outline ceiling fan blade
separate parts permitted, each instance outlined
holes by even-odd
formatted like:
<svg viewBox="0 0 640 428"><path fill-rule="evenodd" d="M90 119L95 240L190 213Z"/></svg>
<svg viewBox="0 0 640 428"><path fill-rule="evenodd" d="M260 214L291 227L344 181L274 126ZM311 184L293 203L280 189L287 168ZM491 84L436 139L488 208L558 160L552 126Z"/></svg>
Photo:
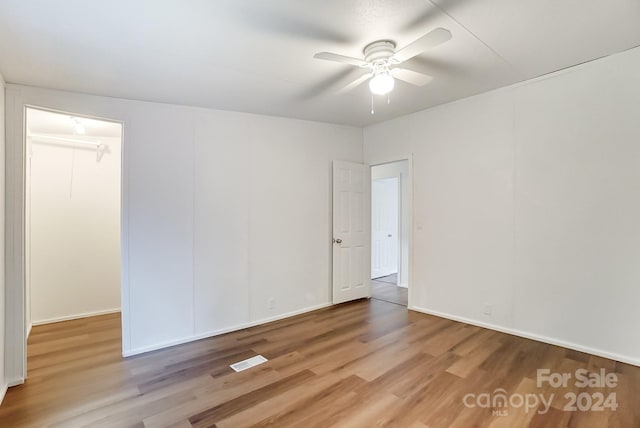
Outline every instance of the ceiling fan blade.
<svg viewBox="0 0 640 428"><path fill-rule="evenodd" d="M362 67L367 67L369 64L365 61L361 59L346 56L328 52L322 52L314 54L314 58L319 59L331 61L338 62L355 66Z"/></svg>
<svg viewBox="0 0 640 428"><path fill-rule="evenodd" d="M398 63L404 62L422 53L427 50L437 46L451 39L452 35L449 30L442 28L437 28L406 46L394 54L393 59Z"/></svg>
<svg viewBox="0 0 640 428"><path fill-rule="evenodd" d="M334 74L333 74L318 82L314 85L308 88L303 92L299 93L297 99L302 101L306 101L319 96L329 93L333 93L340 87L342 82L352 80L352 75L359 75L359 71L353 68L345 68Z"/></svg>
<svg viewBox="0 0 640 428"><path fill-rule="evenodd" d="M395 68L391 70L392 76L397 79L401 80L416 86L423 86L430 82L433 78L425 74L402 68Z"/></svg>
<svg viewBox="0 0 640 428"><path fill-rule="evenodd" d="M343 94L350 91L354 89L365 82L373 76L373 74L371 73L367 73L347 85L338 91L339 94Z"/></svg>

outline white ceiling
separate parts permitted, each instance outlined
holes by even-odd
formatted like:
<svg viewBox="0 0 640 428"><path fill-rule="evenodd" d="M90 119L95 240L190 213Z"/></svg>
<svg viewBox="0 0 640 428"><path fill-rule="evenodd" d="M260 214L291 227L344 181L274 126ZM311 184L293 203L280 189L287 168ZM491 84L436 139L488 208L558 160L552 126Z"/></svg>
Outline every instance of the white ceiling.
<svg viewBox="0 0 640 428"><path fill-rule="evenodd" d="M87 2L82 0L0 1L0 70L7 82L134 99L217 108L363 126L503 86L640 45L640 0L269 0L156 0ZM435 76L431 84L418 88L399 82L387 106L385 97L376 98L376 115L370 115L371 99L366 84L346 95L336 95L335 90L359 76L360 70L349 66L312 59L315 52L328 51L359 57L365 44L377 39L392 39L401 47L439 26L451 30L454 39L414 59L406 66Z"/></svg>

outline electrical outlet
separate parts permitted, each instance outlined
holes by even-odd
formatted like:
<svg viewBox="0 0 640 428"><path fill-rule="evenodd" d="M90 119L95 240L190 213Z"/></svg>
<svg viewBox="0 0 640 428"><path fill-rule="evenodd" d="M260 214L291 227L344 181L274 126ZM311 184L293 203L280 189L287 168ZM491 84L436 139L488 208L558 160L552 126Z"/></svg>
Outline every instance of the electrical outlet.
<svg viewBox="0 0 640 428"><path fill-rule="evenodd" d="M269 298L268 301L268 309L272 310L275 309L276 303L274 298Z"/></svg>
<svg viewBox="0 0 640 428"><path fill-rule="evenodd" d="M485 305L484 308L484 315L491 316L492 314L492 306L490 305Z"/></svg>

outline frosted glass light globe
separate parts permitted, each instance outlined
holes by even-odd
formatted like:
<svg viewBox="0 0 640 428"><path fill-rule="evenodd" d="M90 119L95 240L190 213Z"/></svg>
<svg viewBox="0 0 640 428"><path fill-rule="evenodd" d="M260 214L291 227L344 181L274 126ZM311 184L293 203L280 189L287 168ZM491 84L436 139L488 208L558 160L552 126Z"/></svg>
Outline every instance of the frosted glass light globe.
<svg viewBox="0 0 640 428"><path fill-rule="evenodd" d="M379 95L385 95L392 91L394 87L395 81L391 75L387 73L381 73L374 76L369 82L369 87L372 94Z"/></svg>

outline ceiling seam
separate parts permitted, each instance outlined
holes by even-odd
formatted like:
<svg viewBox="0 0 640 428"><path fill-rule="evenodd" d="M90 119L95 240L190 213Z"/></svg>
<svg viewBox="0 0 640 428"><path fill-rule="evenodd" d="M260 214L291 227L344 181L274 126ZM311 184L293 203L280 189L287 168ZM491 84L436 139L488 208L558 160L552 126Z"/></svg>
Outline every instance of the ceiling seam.
<svg viewBox="0 0 640 428"><path fill-rule="evenodd" d="M439 10L465 30L469 34L481 43L495 55L512 69L512 70L523 78L527 78L527 76L523 73L516 67L508 61L492 47L481 39L481 38L441 7L432 0L425 0Z"/></svg>
<svg viewBox="0 0 640 428"><path fill-rule="evenodd" d="M543 78L543 77L551 75L555 73L564 71L576 67L606 58L615 55L629 51L635 49L640 48L640 45L637 45L624 49L620 51L607 54L594 58L583 61L579 63L569 65L534 77L533 79Z"/></svg>

